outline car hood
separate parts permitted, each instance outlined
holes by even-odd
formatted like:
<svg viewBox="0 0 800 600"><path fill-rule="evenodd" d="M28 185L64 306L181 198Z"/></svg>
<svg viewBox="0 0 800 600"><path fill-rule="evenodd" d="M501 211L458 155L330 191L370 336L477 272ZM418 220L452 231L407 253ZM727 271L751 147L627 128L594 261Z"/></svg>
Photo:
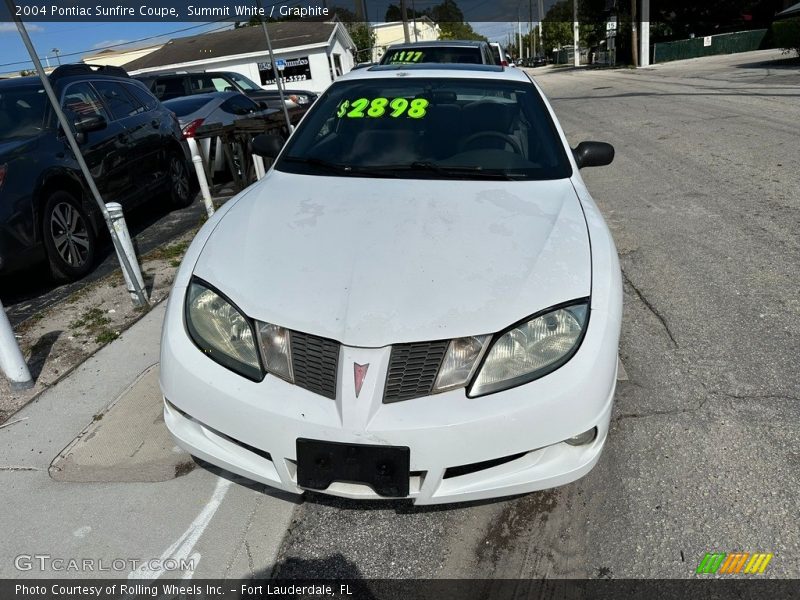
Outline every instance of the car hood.
<svg viewBox="0 0 800 600"><path fill-rule="evenodd" d="M274 171L225 215L209 238L195 266L194 274L220 289L250 317L355 346L377 347L406 342L444 339L497 332L530 315L555 304L591 295L591 262L587 228L579 201L570 180L530 182L376 179L298 175Z"/></svg>

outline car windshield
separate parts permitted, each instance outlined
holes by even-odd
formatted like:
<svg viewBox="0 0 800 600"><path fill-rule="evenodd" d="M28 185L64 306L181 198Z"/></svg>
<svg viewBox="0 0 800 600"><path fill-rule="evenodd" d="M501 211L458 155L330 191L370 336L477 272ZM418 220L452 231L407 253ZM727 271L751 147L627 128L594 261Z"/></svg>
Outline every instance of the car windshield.
<svg viewBox="0 0 800 600"><path fill-rule="evenodd" d="M177 116L180 117L196 112L206 105L211 100L206 97L201 97L201 98L189 96L166 101L162 103Z"/></svg>
<svg viewBox="0 0 800 600"><path fill-rule="evenodd" d="M262 88L254 82L248 78L244 76L237 73L229 73L229 77L244 90L261 90Z"/></svg>
<svg viewBox="0 0 800 600"><path fill-rule="evenodd" d="M484 79L400 78L337 82L318 100L292 137L276 166L281 171L318 175L459 179L469 179L548 180L570 177L572 170L556 128L537 89L530 83Z"/></svg>
<svg viewBox="0 0 800 600"><path fill-rule="evenodd" d="M0 89L0 140L34 136L44 128L45 107L47 106L47 99L42 87L29 85L22 87Z"/></svg>
<svg viewBox="0 0 800 600"><path fill-rule="evenodd" d="M483 64L480 48L476 46L435 46L427 47L415 46L404 48L389 49L382 59L381 64L437 63Z"/></svg>

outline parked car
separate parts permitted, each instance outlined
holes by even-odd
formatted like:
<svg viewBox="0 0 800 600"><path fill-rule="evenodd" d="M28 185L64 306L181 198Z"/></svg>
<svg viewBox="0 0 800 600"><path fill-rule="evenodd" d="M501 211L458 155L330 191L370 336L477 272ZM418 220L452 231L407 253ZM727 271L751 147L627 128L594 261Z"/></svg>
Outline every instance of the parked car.
<svg viewBox="0 0 800 600"><path fill-rule="evenodd" d="M268 108L281 109L279 90L266 90L245 76L235 72L221 71L210 71L198 73L165 73L137 75L136 79L141 80L159 100L164 101L184 96L214 92L238 91L256 102L264 102ZM284 90L284 101L289 108L309 107L317 97L317 93L305 90Z"/></svg>
<svg viewBox="0 0 800 600"><path fill-rule="evenodd" d="M103 221L66 139L58 124L39 79L34 76L0 81L0 274L46 259L54 276L59 279L81 278L92 268ZM82 148L82 152L104 200L120 202L127 209L167 191L174 206L187 206L193 199L187 159L177 119L141 83L127 77L122 69L94 68L87 65L67 65L56 68L49 78Z"/></svg>
<svg viewBox="0 0 800 600"><path fill-rule="evenodd" d="M446 63L479 64L498 64L488 43L480 41L469 41L448 40L444 41L429 41L404 44L397 44L389 46L380 61L380 65L393 64Z"/></svg>
<svg viewBox="0 0 800 600"><path fill-rule="evenodd" d="M164 101L163 105L175 114L185 137L193 136L196 130L202 126L212 124L229 125L242 118L265 116L276 113L278 109L266 109L261 106L240 92L214 92L182 97Z"/></svg>
<svg viewBox="0 0 800 600"><path fill-rule="evenodd" d="M264 178L224 205L196 236L178 272L169 300L162 335L160 377L166 424L178 444L196 456L247 478L294 493L312 490L352 498L409 498L419 505L478 500L560 486L586 475L598 461L608 434L616 382L622 303L621 273L613 239L579 173L579 168L609 164L615 152L608 144L586 141L571 149L550 105L526 71L490 65L405 65L402 78L391 64L350 72L329 86L283 147L276 136L258 136L254 142L256 153L277 160Z"/></svg>
<svg viewBox="0 0 800 600"><path fill-rule="evenodd" d="M516 66L509 58L504 49L499 43L495 42L491 42L489 45L492 51L493 56L495 60L495 64L506 67L511 66Z"/></svg>
<svg viewBox="0 0 800 600"><path fill-rule="evenodd" d="M203 126L215 124L230 125L239 119L265 117L280 112L276 109L263 108L263 104L257 104L252 100L239 92L212 92L212 93L192 95L164 101L163 105L175 114L185 137L194 137L197 130ZM212 173L226 169L221 144L220 138L202 137L198 141L204 155L211 165Z"/></svg>

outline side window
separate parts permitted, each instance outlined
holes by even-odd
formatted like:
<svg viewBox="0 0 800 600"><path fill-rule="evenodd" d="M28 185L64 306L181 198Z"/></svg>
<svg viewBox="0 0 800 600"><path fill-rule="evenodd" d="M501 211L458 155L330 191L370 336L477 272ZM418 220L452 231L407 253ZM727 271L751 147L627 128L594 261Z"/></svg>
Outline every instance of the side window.
<svg viewBox="0 0 800 600"><path fill-rule="evenodd" d="M211 83L217 91L223 92L226 91L238 91L237 87L232 82L225 78L221 77L211 77Z"/></svg>
<svg viewBox="0 0 800 600"><path fill-rule="evenodd" d="M230 91L239 91L234 83L223 77L219 76L212 76L204 74L191 75L191 85L192 93L204 93Z"/></svg>
<svg viewBox="0 0 800 600"><path fill-rule="evenodd" d="M247 115L259 110L258 106L253 101L242 95L238 95L230 98L223 103L220 108L227 113L237 115Z"/></svg>
<svg viewBox="0 0 800 600"><path fill-rule="evenodd" d="M153 110L158 105L158 101L154 96L138 85L132 84L125 84L125 87L136 100L145 107L146 110Z"/></svg>
<svg viewBox="0 0 800 600"><path fill-rule="evenodd" d="M104 108L102 103L94 89L88 83L82 82L69 85L65 90L62 101L62 108L66 111L76 116L102 116L108 120L109 118Z"/></svg>
<svg viewBox="0 0 800 600"><path fill-rule="evenodd" d="M184 87L184 82L182 77L167 77L165 78L157 78L151 86L152 90L158 99L162 101L178 97L185 96L187 93Z"/></svg>
<svg viewBox="0 0 800 600"><path fill-rule="evenodd" d="M127 94L120 83L109 81L99 80L92 83L102 97L111 113L114 120L122 119L145 111L144 107Z"/></svg>

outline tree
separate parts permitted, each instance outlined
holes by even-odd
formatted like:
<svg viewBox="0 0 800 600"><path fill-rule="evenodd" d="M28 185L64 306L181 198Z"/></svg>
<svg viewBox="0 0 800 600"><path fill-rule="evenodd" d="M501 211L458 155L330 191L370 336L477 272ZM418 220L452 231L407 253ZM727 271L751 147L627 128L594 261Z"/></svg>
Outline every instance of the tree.
<svg viewBox="0 0 800 600"><path fill-rule="evenodd" d="M375 36L367 24L363 20L359 20L354 13L346 9L337 7L335 10L335 15L344 25L352 39L357 49L354 56L356 62L368 62L372 60L372 50L375 44Z"/></svg>

